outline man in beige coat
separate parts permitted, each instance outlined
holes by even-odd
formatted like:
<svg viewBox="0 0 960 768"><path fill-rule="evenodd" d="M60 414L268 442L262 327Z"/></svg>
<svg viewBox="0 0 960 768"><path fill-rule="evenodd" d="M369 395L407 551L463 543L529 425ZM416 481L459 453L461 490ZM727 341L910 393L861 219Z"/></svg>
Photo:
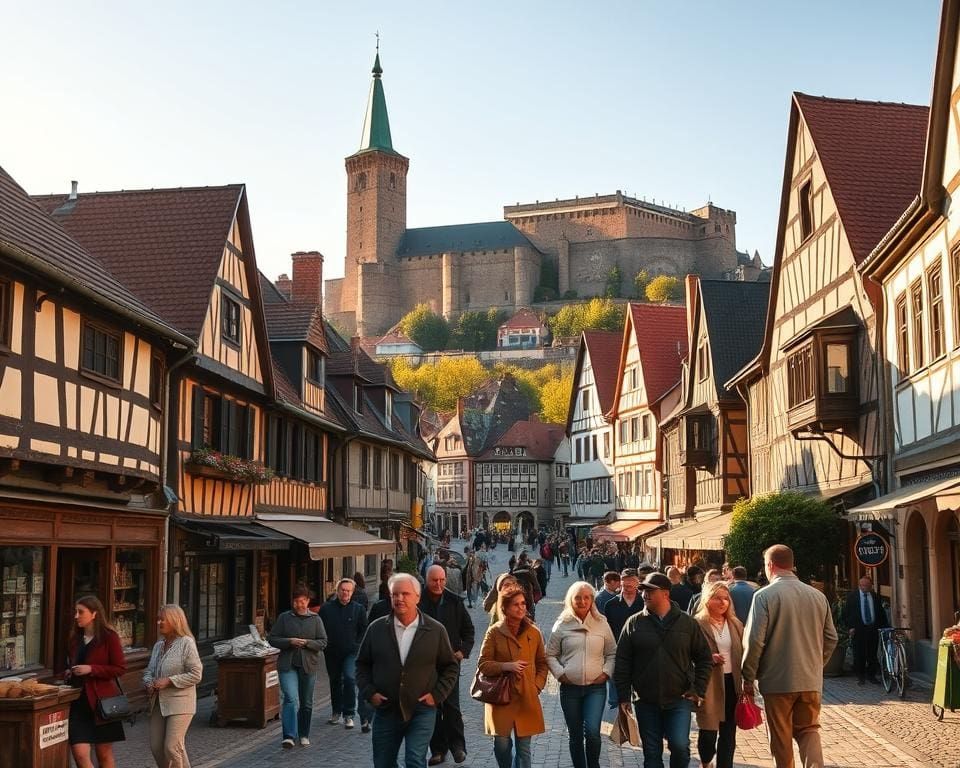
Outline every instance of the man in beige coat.
<svg viewBox="0 0 960 768"><path fill-rule="evenodd" d="M799 580L793 571L794 561L792 549L784 545L775 545L764 551L764 566L770 584L755 593L746 628L742 675L744 693L754 695L754 681L758 682L764 699L771 750L777 768L794 768L792 740L796 738L804 768L822 768L823 762L819 720L824 666L834 650L838 640L827 598L820 592Z"/></svg>

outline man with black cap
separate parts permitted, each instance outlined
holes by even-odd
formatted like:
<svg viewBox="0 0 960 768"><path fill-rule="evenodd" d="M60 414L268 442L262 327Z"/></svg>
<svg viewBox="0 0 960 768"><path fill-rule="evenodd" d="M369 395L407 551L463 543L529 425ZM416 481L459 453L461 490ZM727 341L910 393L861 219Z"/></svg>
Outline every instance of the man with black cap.
<svg viewBox="0 0 960 768"><path fill-rule="evenodd" d="M618 642L614 674L620 707L628 712L632 697L642 741L645 768L662 767L664 738L668 744L671 768L686 768L690 760L691 710L702 702L713 665L711 650L697 621L682 611L670 598L671 581L662 573L650 573L639 586L644 609L627 620Z"/></svg>

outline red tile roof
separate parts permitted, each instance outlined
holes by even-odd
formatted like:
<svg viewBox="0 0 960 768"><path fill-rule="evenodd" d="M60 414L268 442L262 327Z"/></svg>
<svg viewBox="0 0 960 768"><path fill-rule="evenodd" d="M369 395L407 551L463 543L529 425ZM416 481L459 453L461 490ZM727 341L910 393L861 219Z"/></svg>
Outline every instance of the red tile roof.
<svg viewBox="0 0 960 768"><path fill-rule="evenodd" d="M482 454L480 458L495 458L494 449L498 446L520 446L526 448L526 458L548 461L552 461L558 447L564 436L564 429L562 425L545 423L541 422L534 417L529 420L516 422L486 451Z"/></svg>
<svg viewBox="0 0 960 768"><path fill-rule="evenodd" d="M218 187L185 188L88 193L79 195L75 205L67 205L67 195L33 196L35 200L70 234L99 259L140 299L168 322L193 338L199 336L226 241L244 191L243 184ZM248 250L253 244L243 244Z"/></svg>
<svg viewBox="0 0 960 768"><path fill-rule="evenodd" d="M521 308L511 317L499 326L499 329L519 329L545 327L545 322L534 312L530 309L526 308Z"/></svg>
<svg viewBox="0 0 960 768"><path fill-rule="evenodd" d="M926 106L825 98L796 93L794 98L808 127L835 200L856 262L860 263L880 241L920 191L929 111Z"/></svg>
<svg viewBox="0 0 960 768"><path fill-rule="evenodd" d="M640 354L642 375L648 404L657 400L681 378L681 364L687 353L686 307L682 306L631 303L630 308L633 328Z"/></svg>
<svg viewBox="0 0 960 768"><path fill-rule="evenodd" d="M589 353L599 400L601 413L608 413L613 406L616 389L622 338L622 334L617 332L599 331L583 331L583 340Z"/></svg>

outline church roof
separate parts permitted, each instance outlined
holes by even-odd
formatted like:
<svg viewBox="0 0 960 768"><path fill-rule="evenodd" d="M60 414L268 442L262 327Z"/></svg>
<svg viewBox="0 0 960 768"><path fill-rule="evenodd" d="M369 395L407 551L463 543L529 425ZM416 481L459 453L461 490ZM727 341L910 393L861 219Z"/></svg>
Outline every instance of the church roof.
<svg viewBox="0 0 960 768"><path fill-rule="evenodd" d="M372 71L373 79L371 83L363 126L361 142L359 153L376 150L396 154L393 148L385 97L381 76L383 71L380 64L379 53L377 53Z"/></svg>
<svg viewBox="0 0 960 768"><path fill-rule="evenodd" d="M505 249L517 246L531 246L529 240L512 223L505 221L489 222L406 229L397 251L397 256L406 257L452 252Z"/></svg>

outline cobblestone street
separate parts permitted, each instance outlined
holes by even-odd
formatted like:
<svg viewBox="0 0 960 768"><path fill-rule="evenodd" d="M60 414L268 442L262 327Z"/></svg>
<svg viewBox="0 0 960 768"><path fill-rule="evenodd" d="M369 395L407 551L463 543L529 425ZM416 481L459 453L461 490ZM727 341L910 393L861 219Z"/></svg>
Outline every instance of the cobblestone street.
<svg viewBox="0 0 960 768"><path fill-rule="evenodd" d="M858 688L851 677L827 680L821 721L827 766L859 767L956 768L960 765L960 714L947 713L943 722L937 722L931 712L929 690L915 688L902 703L876 686ZM264 766L274 764L287 766L346 765L364 766L372 765L370 735L361 733L359 726L351 731L325 724L330 711L325 676L320 674L310 747L284 751L280 749L279 721L273 721L262 731L240 727L215 728L209 724L209 715L216 705L213 696L204 699L186 740L193 768ZM481 609L471 611L478 633L474 654L464 663L461 693L469 755L463 766L494 766L492 740L484 735L482 706L467 696L467 682L473 675L482 634L488 622ZM556 680L551 677L541 699L548 732L533 739L533 764L535 768L567 768L571 766ZM127 726L127 741L116 746L117 764L123 768L152 768L145 720L141 718L133 727ZM751 732L738 731L737 766L763 768L772 766L764 727ZM562 578L555 569L546 597L537 607L538 623L547 635L558 614L564 592L575 577ZM637 749L619 749L605 738L600 763L618 768L635 768L642 765L642 753ZM503 546L491 554L494 571L503 571L509 555ZM690 766L699 767L693 736L694 754ZM449 754L445 765L453 765Z"/></svg>

